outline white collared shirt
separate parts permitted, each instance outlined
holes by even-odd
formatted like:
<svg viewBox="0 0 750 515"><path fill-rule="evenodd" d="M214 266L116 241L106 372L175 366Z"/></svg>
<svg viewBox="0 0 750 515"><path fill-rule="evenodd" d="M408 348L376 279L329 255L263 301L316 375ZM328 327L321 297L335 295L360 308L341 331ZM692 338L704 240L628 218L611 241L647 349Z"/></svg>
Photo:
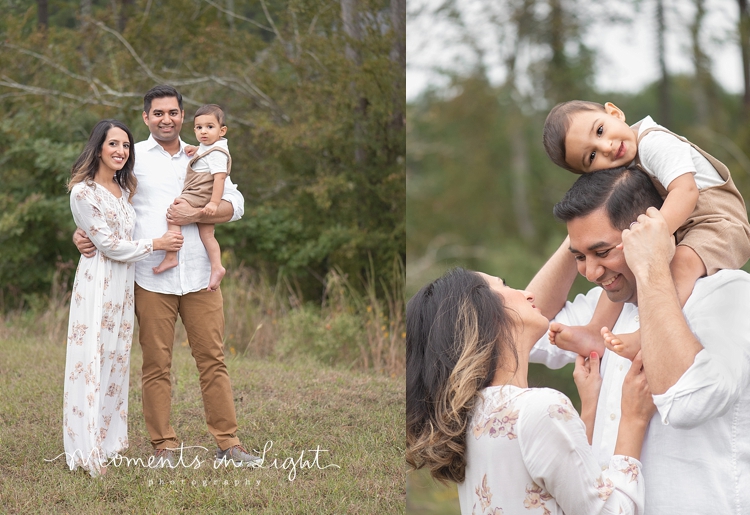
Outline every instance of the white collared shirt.
<svg viewBox="0 0 750 515"><path fill-rule="evenodd" d="M198 173L227 173L228 163L228 159L227 155L221 152L212 152L206 156L195 161L192 166L193 170ZM220 148L229 152L228 145L226 138L221 138L211 145L200 144L196 154L202 155L214 148Z"/></svg>
<svg viewBox="0 0 750 515"><path fill-rule="evenodd" d="M646 490L645 515L668 515L683 513L712 515L721 513L735 515L750 514L750 379L750 275L742 271L724 270L699 280L683 311L691 329L703 346L691 366L676 383L663 394L653 396L658 412L649 425L641 454ZM630 361L606 350L601 363L603 382L598 404L592 446L601 466L606 466L614 451L619 423L622 381L630 366ZM590 320L602 290L596 288L567 304L554 320L567 325L584 325ZM558 368L571 360L571 354L550 345L545 335L533 348L531 361ZM639 328L638 311L634 305L626 304L614 328L614 333L627 333Z"/></svg>
<svg viewBox="0 0 750 515"><path fill-rule="evenodd" d="M164 150L153 137L149 136L147 140L139 142L135 145L135 175L138 181L136 193L133 199L133 206L136 212L134 239L161 237L167 230L166 212L169 206L182 191L188 164L191 158L184 153L185 143L180 139L180 151L173 156ZM152 268L158 265L164 257L166 251L154 251L150 257L136 263L135 282L145 289L153 292L180 295L208 288L210 273L210 262L195 223L181 227L184 238L183 248L178 252L178 266L158 274L153 273ZM244 213L244 198L227 176L222 199L231 202L234 210L232 221L240 219Z"/></svg>

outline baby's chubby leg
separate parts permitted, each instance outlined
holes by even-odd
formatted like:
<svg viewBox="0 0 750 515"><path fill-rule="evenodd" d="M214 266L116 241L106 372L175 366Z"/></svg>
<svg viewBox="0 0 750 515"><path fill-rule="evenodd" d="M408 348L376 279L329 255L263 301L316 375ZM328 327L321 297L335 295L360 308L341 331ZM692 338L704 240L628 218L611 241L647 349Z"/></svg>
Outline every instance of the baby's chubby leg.
<svg viewBox="0 0 750 515"><path fill-rule="evenodd" d="M198 223L200 237L206 249L210 261L211 269L208 291L216 291L219 287L221 281L226 273L226 269L221 265L221 252L219 244L214 235L214 224Z"/></svg>
<svg viewBox="0 0 750 515"><path fill-rule="evenodd" d="M684 307L694 288L696 281L700 278L707 275L707 271L705 265L702 260L693 249L685 245L678 245L675 250L675 254L670 265L670 268L681 307Z"/></svg>

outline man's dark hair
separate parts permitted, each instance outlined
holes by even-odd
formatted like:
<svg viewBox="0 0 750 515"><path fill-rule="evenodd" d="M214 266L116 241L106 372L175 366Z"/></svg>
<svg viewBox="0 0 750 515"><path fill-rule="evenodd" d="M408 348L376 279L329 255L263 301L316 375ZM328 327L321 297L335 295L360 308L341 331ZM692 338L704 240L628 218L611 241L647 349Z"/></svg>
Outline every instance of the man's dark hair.
<svg viewBox="0 0 750 515"><path fill-rule="evenodd" d="M148 114L150 111L152 100L158 98L162 98L173 97L177 99L180 111L183 111L183 105L182 96L174 87L167 85L157 85L149 90L144 96L144 112Z"/></svg>
<svg viewBox="0 0 750 515"><path fill-rule="evenodd" d="M648 175L636 167L621 167L582 174L560 201L553 208L554 215L559 221L567 222L590 214L603 206L613 227L619 230L625 229L650 207L661 208L663 201Z"/></svg>

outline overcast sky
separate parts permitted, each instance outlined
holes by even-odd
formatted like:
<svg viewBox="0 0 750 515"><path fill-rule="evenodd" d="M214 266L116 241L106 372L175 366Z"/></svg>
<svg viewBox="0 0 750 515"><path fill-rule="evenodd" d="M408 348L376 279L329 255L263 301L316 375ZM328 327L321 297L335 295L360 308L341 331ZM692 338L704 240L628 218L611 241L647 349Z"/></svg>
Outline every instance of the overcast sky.
<svg viewBox="0 0 750 515"><path fill-rule="evenodd" d="M637 91L658 77L654 0L641 0L639 12L633 11L633 0L578 0L588 19L603 20L606 14L617 12L628 14L634 20L632 24L597 22L590 24L583 40L590 47L598 52L596 82L599 89L611 91ZM407 0L407 100L412 100L430 85L442 86L447 82L444 76L435 71L436 67L454 70L470 70L475 62L475 53L470 51L451 24L426 13L444 0ZM708 54L711 58L714 77L728 91L736 93L742 91L742 71L739 47L735 37L738 12L737 0L704 0L707 13L701 37ZM667 66L671 73L692 72L688 26L693 21L694 3L687 0L664 0L667 10ZM494 0L457 0L467 25L474 29L478 45L483 49L489 77L493 83L500 83L504 79L498 56L495 32L486 21L485 2Z"/></svg>

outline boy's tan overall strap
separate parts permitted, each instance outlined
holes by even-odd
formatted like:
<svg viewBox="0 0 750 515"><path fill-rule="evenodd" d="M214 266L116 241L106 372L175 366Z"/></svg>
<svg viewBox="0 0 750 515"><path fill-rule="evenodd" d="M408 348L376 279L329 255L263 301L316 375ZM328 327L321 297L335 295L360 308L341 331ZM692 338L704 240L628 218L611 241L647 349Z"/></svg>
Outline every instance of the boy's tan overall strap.
<svg viewBox="0 0 750 515"><path fill-rule="evenodd" d="M212 152L217 151L224 153L228 159L226 175L229 176L231 171L232 160L231 156L227 151L222 148L218 147L213 147L207 151L202 154L194 156L190 161L188 165L191 169L194 162L204 157Z"/></svg>
<svg viewBox="0 0 750 515"><path fill-rule="evenodd" d="M690 145L697 151L706 158L709 162L716 170L725 183L731 179L731 175L727 166L723 163L684 137L674 133L663 127L652 127L642 132L638 137L637 144L639 147L643 137L653 131L658 131L667 133L677 138L681 141ZM657 189L662 197L666 197L667 191L665 187L655 178L648 174ZM646 169L641 165L640 154L637 154L635 161L637 167L644 171ZM741 200L743 200L738 190L736 196ZM735 190L736 188L731 188Z"/></svg>

